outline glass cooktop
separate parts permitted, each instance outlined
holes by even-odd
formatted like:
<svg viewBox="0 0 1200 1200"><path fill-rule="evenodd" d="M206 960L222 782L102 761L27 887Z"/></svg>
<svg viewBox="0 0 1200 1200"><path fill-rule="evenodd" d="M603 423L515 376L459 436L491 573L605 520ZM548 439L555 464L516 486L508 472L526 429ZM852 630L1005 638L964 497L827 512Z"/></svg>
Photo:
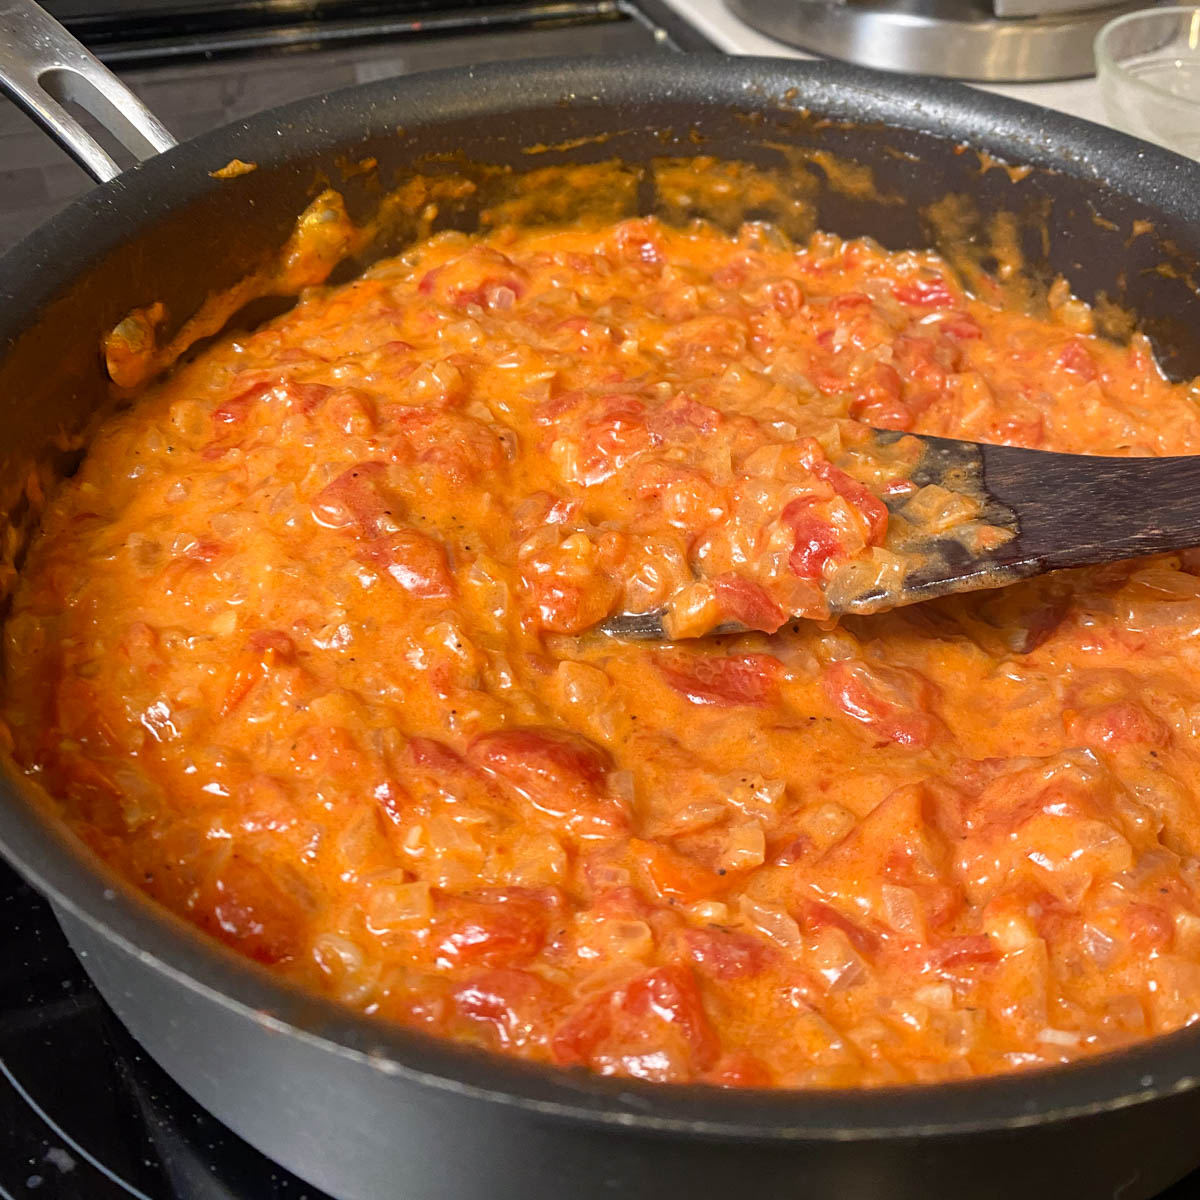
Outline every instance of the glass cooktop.
<svg viewBox="0 0 1200 1200"><path fill-rule="evenodd" d="M0 909L5 917L0 952L0 1199L18 1200L329 1200L326 1196L273 1165L199 1108L144 1054L107 1009L70 950L44 902L5 866L0 865Z"/></svg>

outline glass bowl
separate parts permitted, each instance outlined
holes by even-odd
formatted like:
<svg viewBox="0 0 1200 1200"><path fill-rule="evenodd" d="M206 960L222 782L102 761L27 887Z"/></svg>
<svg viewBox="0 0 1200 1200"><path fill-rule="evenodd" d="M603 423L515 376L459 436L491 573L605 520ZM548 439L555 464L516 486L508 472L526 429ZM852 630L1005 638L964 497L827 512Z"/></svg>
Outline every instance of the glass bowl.
<svg viewBox="0 0 1200 1200"><path fill-rule="evenodd" d="M1158 7L1126 14L1107 23L1096 36L1095 52L1101 95L1110 122L1119 129L1200 160L1200 7Z"/></svg>

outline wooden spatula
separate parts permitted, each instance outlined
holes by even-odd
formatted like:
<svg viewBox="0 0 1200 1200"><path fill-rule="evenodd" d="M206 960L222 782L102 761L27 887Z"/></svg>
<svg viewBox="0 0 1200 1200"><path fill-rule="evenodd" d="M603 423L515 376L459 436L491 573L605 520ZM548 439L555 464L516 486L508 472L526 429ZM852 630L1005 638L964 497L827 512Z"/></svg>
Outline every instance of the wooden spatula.
<svg viewBox="0 0 1200 1200"><path fill-rule="evenodd" d="M982 549L955 537L929 539L912 559L913 565L897 584L830 599L830 615L873 613L953 593L997 587L1057 569L1105 563L1200 545L1200 456L1119 458L1069 454L881 431L880 440L902 436L922 443L921 456L911 478L917 486L933 484L974 497L981 506L980 519L1000 532L998 543ZM613 637L660 639L666 637L662 611L615 615L598 627ZM710 633L736 632L740 626L724 624ZM900 511L905 500L888 500L889 507Z"/></svg>

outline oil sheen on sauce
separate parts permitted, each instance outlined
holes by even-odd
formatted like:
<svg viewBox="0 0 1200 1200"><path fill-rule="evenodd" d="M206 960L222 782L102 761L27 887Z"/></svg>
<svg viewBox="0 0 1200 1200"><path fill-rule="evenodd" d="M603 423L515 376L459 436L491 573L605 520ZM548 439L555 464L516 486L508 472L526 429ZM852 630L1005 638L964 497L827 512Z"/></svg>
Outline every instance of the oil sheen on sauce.
<svg viewBox="0 0 1200 1200"><path fill-rule="evenodd" d="M295 310L252 333L218 339L101 428L80 471L51 498L6 624L5 717L18 761L49 790L76 831L139 886L216 937L301 984L389 1020L525 1058L654 1080L779 1087L865 1086L986 1074L1074 1059L1185 1025L1200 1016L1200 758L1200 564L1188 554L1086 570L867 618L787 623L844 569L887 571L889 513L878 497L906 488L905 459L872 451L867 426L1104 454L1185 454L1200 451L1197 386L1166 382L1141 339L1120 346L1094 337L1089 311L1060 287L1037 320L969 297L944 260L818 233L801 245L754 224L736 235L632 219L600 228L438 235L343 287L307 290ZM686 630L733 618L758 632L694 642L625 645L586 632L608 613L670 604ZM974 520L953 494L917 493L913 512L948 529Z"/></svg>

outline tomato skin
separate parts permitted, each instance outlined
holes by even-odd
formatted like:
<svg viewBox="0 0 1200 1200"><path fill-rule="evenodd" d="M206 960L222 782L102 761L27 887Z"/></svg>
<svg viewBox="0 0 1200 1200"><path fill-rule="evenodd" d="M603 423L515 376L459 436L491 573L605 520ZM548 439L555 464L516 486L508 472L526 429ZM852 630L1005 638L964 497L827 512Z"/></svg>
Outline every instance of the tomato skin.
<svg viewBox="0 0 1200 1200"><path fill-rule="evenodd" d="M742 625L747 629L773 633L786 623L788 617L759 584L733 573L728 573L713 578L712 584L718 605L725 617Z"/></svg>
<svg viewBox="0 0 1200 1200"><path fill-rule="evenodd" d="M1112 749L1127 746L1143 746L1161 748L1169 744L1171 735L1167 724L1134 700L1124 700L1086 709L1070 717L1066 722L1071 737L1082 744L1103 746Z"/></svg>
<svg viewBox="0 0 1200 1200"><path fill-rule="evenodd" d="M582 1003L556 1030L550 1043L553 1060L563 1066L588 1066L605 1074L627 1073L640 1052L649 1049L661 1052L664 1038L671 1033L679 1057L662 1077L682 1082L711 1067L720 1055L720 1042L707 1016L694 975L686 966L661 966Z"/></svg>
<svg viewBox="0 0 1200 1200"><path fill-rule="evenodd" d="M835 928L841 931L860 954L870 957L877 953L880 947L880 938L878 933L851 919L832 906L822 901L805 899L800 902L798 912L801 926L807 931L814 932L826 927Z"/></svg>
<svg viewBox="0 0 1200 1200"><path fill-rule="evenodd" d="M395 531L374 540L359 557L377 567L409 594L419 599L445 600L456 594L455 580L449 566L446 550L443 544L417 531L408 528Z"/></svg>
<svg viewBox="0 0 1200 1200"><path fill-rule="evenodd" d="M942 723L928 710L933 694L927 682L895 668L867 667L864 663L841 659L826 668L822 677L822 687L827 697L837 710L865 726L884 740L916 749L927 748L944 733Z"/></svg>
<svg viewBox="0 0 1200 1200"><path fill-rule="evenodd" d="M711 927L699 929L687 929L681 936L687 953L701 973L715 980L724 981L751 977L761 974L776 957L771 947L761 940L748 934Z"/></svg>
<svg viewBox="0 0 1200 1200"><path fill-rule="evenodd" d="M499 1049L518 1049L541 1039L543 1030L554 1024L556 1014L566 1000L560 989L531 972L515 968L501 967L475 973L452 989L451 996L458 1018L487 1029Z"/></svg>
<svg viewBox="0 0 1200 1200"><path fill-rule="evenodd" d="M916 307L947 307L957 302L957 298L951 290L945 280L939 277L933 280L918 280L893 287L893 295L900 304Z"/></svg>
<svg viewBox="0 0 1200 1200"><path fill-rule="evenodd" d="M302 947L304 935L294 899L284 894L265 868L235 853L221 869L217 876L203 887L193 910L194 919L210 933L241 952L267 965L275 965L296 957Z"/></svg>
<svg viewBox="0 0 1200 1200"><path fill-rule="evenodd" d="M391 515L391 506L381 493L380 487L386 476L387 466L383 461L372 460L359 463L343 472L318 493L312 503L313 517L319 524L330 529L352 528L362 535L372 537L387 530L387 520Z"/></svg>
<svg viewBox="0 0 1200 1200"><path fill-rule="evenodd" d="M676 652L654 658L655 665L667 683L693 704L726 707L745 705L766 706L775 699L784 668L782 663L771 655L756 653L733 655L707 654L685 654Z"/></svg>
<svg viewBox="0 0 1200 1200"><path fill-rule="evenodd" d="M822 579L827 563L845 554L845 548L833 527L815 514L811 500L793 500L782 511L782 520L792 526L794 535L794 545L789 557L789 565L794 573L801 578L816 581Z"/></svg>
<svg viewBox="0 0 1200 1200"><path fill-rule="evenodd" d="M1073 375L1083 382L1094 382L1098 377L1098 370L1094 359L1088 349L1085 341L1080 338L1074 338L1065 345L1056 358L1056 365Z"/></svg>
<svg viewBox="0 0 1200 1200"><path fill-rule="evenodd" d="M947 938L940 941L933 946L927 958L928 964L936 969L949 969L971 964L989 964L997 962L1001 956L1000 951L995 942L986 935L981 934Z"/></svg>
<svg viewBox="0 0 1200 1200"><path fill-rule="evenodd" d="M271 390L271 384L263 382L253 385L237 395L227 400L212 412L211 421L219 433L221 427L241 424L246 420L253 406Z"/></svg>
<svg viewBox="0 0 1200 1200"><path fill-rule="evenodd" d="M546 940L550 921L559 904L558 897L548 889L540 892L521 888L490 888L459 894L439 894L435 897L432 942L438 966L444 969L464 965L491 967L509 967L523 965L536 957Z"/></svg>
<svg viewBox="0 0 1200 1200"><path fill-rule="evenodd" d="M865 486L826 460L822 459L813 463L814 473L831 485L837 493L854 506L861 514L868 527L868 543L874 545L881 545L886 535L888 524L888 511L886 505Z"/></svg>
<svg viewBox="0 0 1200 1200"><path fill-rule="evenodd" d="M627 827L628 815L620 801L606 794L607 775L611 767L611 758L604 749L580 736L548 728L524 727L484 733L473 740L467 748L467 759L515 792L546 822L560 832L584 838L613 835Z"/></svg>

